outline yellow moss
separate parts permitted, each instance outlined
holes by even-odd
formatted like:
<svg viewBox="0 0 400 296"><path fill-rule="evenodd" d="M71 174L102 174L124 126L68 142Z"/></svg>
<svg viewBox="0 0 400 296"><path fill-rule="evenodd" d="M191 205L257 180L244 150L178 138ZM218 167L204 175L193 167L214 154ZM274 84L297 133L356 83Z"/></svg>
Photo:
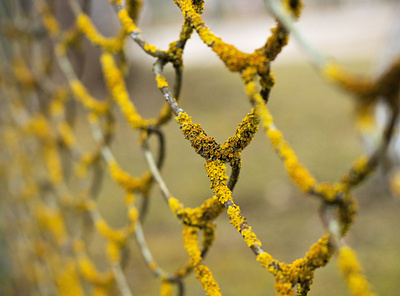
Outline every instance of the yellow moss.
<svg viewBox="0 0 400 296"><path fill-rule="evenodd" d="M111 284L111 283L114 279L113 273L111 271L103 272L105 273L100 272L87 256L82 253L78 255L78 265L81 273L84 278L90 282L93 283L101 285L106 285Z"/></svg>
<svg viewBox="0 0 400 296"><path fill-rule="evenodd" d="M187 123L191 123L191 118L187 113L183 112L182 112L180 113L179 114L179 115L175 117L175 119L178 123L182 125L182 124Z"/></svg>
<svg viewBox="0 0 400 296"><path fill-rule="evenodd" d="M113 264L119 264L121 261L121 257L120 244L119 244L114 241L109 241L107 245L107 253L109 261Z"/></svg>
<svg viewBox="0 0 400 296"><path fill-rule="evenodd" d="M81 201L80 206L80 208L86 211L92 211L96 209L97 209L97 205L96 201L95 201L91 199L85 198Z"/></svg>
<svg viewBox="0 0 400 296"><path fill-rule="evenodd" d="M71 258L62 263L62 268L59 268L56 273L55 283L56 283L58 295L63 296L76 296L85 295L79 279L75 263Z"/></svg>
<svg viewBox="0 0 400 296"><path fill-rule="evenodd" d="M43 205L44 206L37 206L35 210L35 215L40 224L45 230L50 232L55 241L58 245L62 245L67 240L68 236L64 221L62 215L58 209L51 209Z"/></svg>
<svg viewBox="0 0 400 296"><path fill-rule="evenodd" d="M4 126L3 135L3 140L5 144L9 147L15 147L19 142L19 136L15 129ZM25 129L27 130L30 128L28 127Z"/></svg>
<svg viewBox="0 0 400 296"><path fill-rule="evenodd" d="M247 227L249 228L243 230L241 233L244 238L245 241L248 247L250 247L256 244L258 244L260 247L261 245L261 243L257 238L256 234L253 232L252 231L251 227Z"/></svg>
<svg viewBox="0 0 400 296"><path fill-rule="evenodd" d="M283 160L288 163L286 165L290 167L296 165L298 162L297 156L291 147L286 141L282 141L281 144L278 148L277 146L277 151Z"/></svg>
<svg viewBox="0 0 400 296"><path fill-rule="evenodd" d="M303 7L303 1L297 1L296 7L295 5L293 8L293 1L288 0L284 0L283 3L284 7L293 14L295 18L299 18L300 15Z"/></svg>
<svg viewBox="0 0 400 296"><path fill-rule="evenodd" d="M50 11L49 7L45 4L41 4L40 6L39 4L39 11L41 12L42 16L42 21L46 29L49 33L51 37L57 37L60 33L60 25L54 16Z"/></svg>
<svg viewBox="0 0 400 296"><path fill-rule="evenodd" d="M283 143L278 151L284 161L285 167L289 176L292 180L292 181L296 183L303 192L308 192L312 189L316 182L314 178L302 164L298 162L297 158L290 146L286 143Z"/></svg>
<svg viewBox="0 0 400 296"><path fill-rule="evenodd" d="M100 120L99 122L99 115L95 112L91 112L87 114L87 121L91 124L99 124Z"/></svg>
<svg viewBox="0 0 400 296"><path fill-rule="evenodd" d="M59 44L66 49L69 48L74 48L80 51L80 52L83 51L82 34L82 33L79 27L75 25L70 28L66 31L64 31L59 40L60 40L58 44Z"/></svg>
<svg viewBox="0 0 400 296"><path fill-rule="evenodd" d="M95 221L95 225L98 231L105 237L111 241L116 243L121 244L125 243L127 236L127 232L125 228L119 229L113 229L109 226L105 220L101 219L98 219Z"/></svg>
<svg viewBox="0 0 400 296"><path fill-rule="evenodd" d="M118 6L122 5L122 0L109 0L110 3L114 5L120 5Z"/></svg>
<svg viewBox="0 0 400 296"><path fill-rule="evenodd" d="M183 238L184 246L190 257L191 263L192 266L196 266L200 263L201 259L201 253L198 247L198 231L196 228L189 226L184 225L183 230Z"/></svg>
<svg viewBox="0 0 400 296"><path fill-rule="evenodd" d="M372 296L377 294L372 292L369 284L363 273L363 271L360 265L356 255L350 247L346 246L339 247L338 257L338 261L339 267L345 278L351 292L355 296Z"/></svg>
<svg viewBox="0 0 400 296"><path fill-rule="evenodd" d="M157 86L160 89L164 87L168 87L168 84L165 78L161 76L156 76Z"/></svg>
<svg viewBox="0 0 400 296"><path fill-rule="evenodd" d="M190 22L197 32L202 41L214 51L225 64L228 69L235 72L241 71L248 66L254 67L259 70L265 72L266 57L258 52L251 54L241 52L237 48L230 44L225 43L222 39L214 35L204 23L199 14L202 10L201 5L198 7L193 6L190 1L175 1L178 5L183 13L185 18Z"/></svg>
<svg viewBox="0 0 400 296"><path fill-rule="evenodd" d="M316 193L317 193L323 196L326 201L330 201L331 202L335 200L337 195L340 191L340 188L336 188L336 187L329 183L319 183L321 184L317 184L314 189Z"/></svg>
<svg viewBox="0 0 400 296"><path fill-rule="evenodd" d="M23 189L22 195L24 199L27 199L40 193L40 189L39 189L37 184L32 182L31 184L28 183Z"/></svg>
<svg viewBox="0 0 400 296"><path fill-rule="evenodd" d="M262 118L263 124L264 129L267 131L270 129L273 124L273 117L266 106L265 105L257 104L256 109L258 111L257 114L259 114L260 118ZM258 97L258 102L263 98L256 96L257 99Z"/></svg>
<svg viewBox="0 0 400 296"><path fill-rule="evenodd" d="M140 190L149 180L149 179L146 174L141 178L139 178L132 176L124 171L120 168L118 163L114 160L108 163L109 170L112 178L124 188L129 192Z"/></svg>
<svg viewBox="0 0 400 296"><path fill-rule="evenodd" d="M228 214L230 219L230 223L234 226L237 231L240 231L241 229L241 225L246 222L245 221L242 216L241 213L239 206L229 206L227 210L227 214Z"/></svg>
<svg viewBox="0 0 400 296"><path fill-rule="evenodd" d="M32 117L28 123L26 127L26 131L30 132L37 135L41 138L45 140L48 140L51 134L51 132L49 124L47 120L43 115L39 114L36 114L38 115Z"/></svg>
<svg viewBox="0 0 400 296"><path fill-rule="evenodd" d="M183 208L183 204L182 206L182 210L178 210L177 215L181 216L180 217L180 218L184 218L184 221L188 223L186 224L193 225L200 225L204 224L204 221L202 221L202 214L203 214L200 208Z"/></svg>
<svg viewBox="0 0 400 296"><path fill-rule="evenodd" d="M57 128L60 134L64 144L69 148L72 148L76 143L76 139L73 131L70 126L66 121L62 121L57 124Z"/></svg>
<svg viewBox="0 0 400 296"><path fill-rule="evenodd" d="M70 86L76 98L88 109L96 113L103 113L107 111L109 107L107 102L101 102L97 100L89 94L87 90L84 86L79 80L75 79L75 80L70 81Z"/></svg>
<svg viewBox="0 0 400 296"><path fill-rule="evenodd" d="M136 208L131 208L128 213L130 221L134 222L138 221L139 215L138 209Z"/></svg>
<svg viewBox="0 0 400 296"><path fill-rule="evenodd" d="M254 110L255 108L255 114L262 120L262 124L264 129L267 133L273 124L273 118L268 109L266 105L264 100L258 91L256 85L254 81L250 81L245 83L245 90L247 94L250 101L255 105Z"/></svg>
<svg viewBox="0 0 400 296"><path fill-rule="evenodd" d="M61 57L66 55L67 47L68 49L68 44L65 43L67 42L59 42L55 44L54 51L56 55L56 56Z"/></svg>
<svg viewBox="0 0 400 296"><path fill-rule="evenodd" d="M333 248L330 247L329 242L329 235L323 235L318 241L318 242L312 245L306 255L305 260L310 267L316 268L324 266L330 259L333 253Z"/></svg>
<svg viewBox="0 0 400 296"><path fill-rule="evenodd" d="M61 159L60 158L57 147L55 142L48 142L45 146L45 159L48 172L49 176L51 182L56 185L61 183L63 180L63 175Z"/></svg>
<svg viewBox="0 0 400 296"><path fill-rule="evenodd" d="M260 119L255 113L255 109L253 107L251 111L242 120L242 121L237 128L234 135L227 140L222 146L221 144L222 152L222 156L223 156L222 160L229 161L233 161L234 158L238 158L241 151L248 146L257 132ZM228 155L225 154L228 153Z"/></svg>
<svg viewBox="0 0 400 296"><path fill-rule="evenodd" d="M146 51L154 54L157 50L157 47L148 43L146 43L144 47L145 52Z"/></svg>
<svg viewBox="0 0 400 296"><path fill-rule="evenodd" d="M143 0L127 0L125 3L126 10L127 10L129 15L134 21L135 22L137 21L140 15L141 10L143 6Z"/></svg>
<svg viewBox="0 0 400 296"><path fill-rule="evenodd" d="M147 122L141 118L133 104L130 100L121 71L117 68L113 56L109 53L103 52L101 59L102 70L103 70L105 81L114 99L119 106L121 111L124 115L126 119L134 129L143 128L147 126Z"/></svg>
<svg viewBox="0 0 400 296"><path fill-rule="evenodd" d="M219 286L215 280L211 272L208 267L204 265L201 265L196 268L196 276L200 281L203 288L206 292L206 296L220 296L221 292Z"/></svg>
<svg viewBox="0 0 400 296"><path fill-rule="evenodd" d="M260 84L263 90L264 89L271 89L275 84L275 75L273 71L271 69L268 74L269 75L265 74L264 75L260 77Z"/></svg>
<svg viewBox="0 0 400 296"><path fill-rule="evenodd" d="M245 85L245 91L249 97L251 97L255 96L258 92L256 85L253 81L250 82Z"/></svg>
<svg viewBox="0 0 400 296"><path fill-rule="evenodd" d="M283 135L279 130L273 129L268 129L267 132L267 134L271 142L272 146L276 149L283 143Z"/></svg>
<svg viewBox="0 0 400 296"><path fill-rule="evenodd" d="M232 200L232 193L229 188L225 185L223 185L215 188L214 191L219 200L221 204L225 204L227 202Z"/></svg>
<svg viewBox="0 0 400 296"><path fill-rule="evenodd" d="M369 166L369 162L370 158L365 155L359 157L355 162L352 167L353 168L351 169L360 174L368 171L370 167Z"/></svg>
<svg viewBox="0 0 400 296"><path fill-rule="evenodd" d="M157 270L159 268L158 264L153 261L153 263L152 261L149 265L149 268L153 271Z"/></svg>
<svg viewBox="0 0 400 296"><path fill-rule="evenodd" d="M96 159L97 153L93 153L88 152L84 153L83 153L80 160L79 161L76 165L75 170L77 177L81 178L85 178L87 174L87 169L89 164L90 165Z"/></svg>
<svg viewBox="0 0 400 296"><path fill-rule="evenodd" d="M169 281L162 281L161 283L160 296L173 296L173 286L171 282Z"/></svg>
<svg viewBox="0 0 400 296"><path fill-rule="evenodd" d="M390 187L392 191L392 192L396 194L399 199L400 197L400 170L398 170L391 174L390 179Z"/></svg>
<svg viewBox="0 0 400 296"><path fill-rule="evenodd" d="M265 252L258 255L257 256L257 261L260 262L263 267L269 271L275 274L275 269L271 266L274 261L275 263L275 261L271 255Z"/></svg>
<svg viewBox="0 0 400 296"><path fill-rule="evenodd" d="M276 278L274 287L277 294L279 296L294 296L293 285L292 283L283 281Z"/></svg>
<svg viewBox="0 0 400 296"><path fill-rule="evenodd" d="M243 80L244 81L246 85L252 81L257 73L257 71L256 67L246 67L243 71L241 75Z"/></svg>
<svg viewBox="0 0 400 296"><path fill-rule="evenodd" d="M106 296L110 295L110 288L109 286L99 285L94 285L93 289L92 290L92 296Z"/></svg>
<svg viewBox="0 0 400 296"><path fill-rule="evenodd" d="M121 32L118 37L112 38L108 38L101 35L93 24L90 18L82 13L77 16L76 22L77 20L77 25L81 32L83 32L91 43L102 47L109 51L119 51L123 48L124 42L124 32Z"/></svg>
<svg viewBox="0 0 400 296"><path fill-rule="evenodd" d="M211 188L215 188L218 185L226 185L226 181L228 178L225 173L227 168L226 168L225 164L221 161L216 161L206 160L208 161L204 164L209 178L211 182Z"/></svg>
<svg viewBox="0 0 400 296"><path fill-rule="evenodd" d="M132 192L128 191L127 193L126 191L125 198L125 204L129 206L129 205L133 205L133 202L134 204L136 197L135 199L135 194Z"/></svg>
<svg viewBox="0 0 400 296"><path fill-rule="evenodd" d="M244 68L250 59L251 55L240 51L235 47L233 45L224 43L221 39L213 35L208 29L201 29L199 35L206 44L211 45L213 50L225 64L230 71L237 72Z"/></svg>
<svg viewBox="0 0 400 296"><path fill-rule="evenodd" d="M171 197L168 201L169 206L172 212L176 215L178 215L179 212L183 210L183 206L182 205L179 201L178 199Z"/></svg>
<svg viewBox="0 0 400 296"><path fill-rule="evenodd" d="M61 100L55 99L51 102L50 109L50 113L54 116L56 117L64 114L65 112L64 104Z"/></svg>
<svg viewBox="0 0 400 296"><path fill-rule="evenodd" d="M35 85L36 81L35 77L34 76L24 60L20 58L15 58L12 63L12 69L15 76L18 81L26 88L31 88Z"/></svg>
<svg viewBox="0 0 400 296"><path fill-rule="evenodd" d="M342 69L340 65L336 62L332 61L330 61L326 63L323 69L323 73L326 77L330 79L335 80L342 75Z"/></svg>
<svg viewBox="0 0 400 296"><path fill-rule="evenodd" d="M123 27L127 35L128 34L129 34L136 31L136 32L140 32L140 30L141 29L137 28L132 19L129 15L126 9L121 9L118 14L118 16Z"/></svg>
<svg viewBox="0 0 400 296"><path fill-rule="evenodd" d="M365 133L372 133L373 131L377 129L376 121L374 115L375 106L373 105L367 105L359 108L357 112L356 125L356 127L360 132Z"/></svg>

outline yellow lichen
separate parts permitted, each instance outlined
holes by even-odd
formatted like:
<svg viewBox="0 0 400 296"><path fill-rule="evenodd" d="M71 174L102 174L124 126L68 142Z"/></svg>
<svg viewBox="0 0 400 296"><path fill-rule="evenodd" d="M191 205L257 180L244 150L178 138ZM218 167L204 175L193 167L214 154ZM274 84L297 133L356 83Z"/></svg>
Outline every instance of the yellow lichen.
<svg viewBox="0 0 400 296"><path fill-rule="evenodd" d="M102 70L103 70L105 81L114 99L118 104L120 108L126 119L134 129L146 127L148 123L144 120L141 117L137 112L134 106L129 97L121 71L117 67L114 60L113 56L109 53L103 52L101 59Z"/></svg>
<svg viewBox="0 0 400 296"><path fill-rule="evenodd" d="M59 35L60 33L60 27L61 27L57 20L51 12L48 6L44 2L39 5L39 10L42 14L42 20L45 27L48 32L49 32L50 36L55 37Z"/></svg>
<svg viewBox="0 0 400 296"><path fill-rule="evenodd" d="M48 142L48 143L45 147L45 159L48 172L51 182L56 185L61 183L63 180L63 176L62 165L59 153L56 145L52 142Z"/></svg>
<svg viewBox="0 0 400 296"><path fill-rule="evenodd" d="M343 71L342 67L336 62L334 61L330 61L325 64L323 69L323 73L327 78L331 80L335 80L340 79L341 76L343 76Z"/></svg>
<svg viewBox="0 0 400 296"><path fill-rule="evenodd" d="M62 245L68 239L68 235L64 221L63 217L58 209L52 209L43 205L41 206L37 206L35 210L35 215L38 222L39 220L39 226L41 227L50 233L58 245Z"/></svg>
<svg viewBox="0 0 400 296"><path fill-rule="evenodd" d="M113 229L109 226L105 220L101 219L98 219L95 221L95 225L97 229L103 236L111 241L121 244L125 243L125 241L127 237L127 232L125 228L119 229Z"/></svg>
<svg viewBox="0 0 400 296"><path fill-rule="evenodd" d="M64 144L69 148L72 148L76 143L76 139L73 130L72 130L70 125L65 121L64 121L57 123L57 128L59 132Z"/></svg>
<svg viewBox="0 0 400 296"><path fill-rule="evenodd" d="M129 219L133 222L139 221L138 220L139 216L139 212L137 208L133 208L129 209L128 213Z"/></svg>
<svg viewBox="0 0 400 296"><path fill-rule="evenodd" d="M261 243L257 238L256 234L253 232L252 231L251 227L248 227L248 228L241 231L241 233L248 247L254 246L256 244L259 246L261 246Z"/></svg>
<svg viewBox="0 0 400 296"><path fill-rule="evenodd" d="M126 191L130 192L142 189L148 183L151 178L151 175L147 174L145 174L140 178L135 177L122 170L119 165L115 160L108 162L108 164L109 170L112 178L124 188L126 189Z"/></svg>
<svg viewBox="0 0 400 296"><path fill-rule="evenodd" d="M333 253L333 249L330 247L329 242L329 235L323 235L318 241L318 242L313 244L310 248L306 255L305 259L308 265L309 265L314 268L322 267L323 266L328 262L331 257Z"/></svg>
<svg viewBox="0 0 400 296"><path fill-rule="evenodd" d="M171 282L169 281L162 281L161 285L160 296L173 296L173 286Z"/></svg>
<svg viewBox="0 0 400 296"><path fill-rule="evenodd" d="M281 274L281 269L280 265L282 265L269 254L266 252L264 252L257 255L257 261L260 262L261 266L263 267L271 273L275 275Z"/></svg>
<svg viewBox="0 0 400 296"><path fill-rule="evenodd" d="M35 85L36 81L35 77L29 68L25 61L19 58L15 58L12 63L12 69L14 74L16 78L24 87L28 89L33 87Z"/></svg>
<svg viewBox="0 0 400 296"><path fill-rule="evenodd" d="M369 168L369 164L370 158L364 155L360 157L354 162L354 163L351 169L355 171L353 172L360 173L358 174L366 172Z"/></svg>
<svg viewBox="0 0 400 296"><path fill-rule="evenodd" d="M63 296L70 296L74 295L78 296L85 295L85 294L80 282L75 261L71 259L69 259L62 263L62 268L59 268L55 274L55 281L57 288L58 295Z"/></svg>
<svg viewBox="0 0 400 296"><path fill-rule="evenodd" d="M372 292L368 282L364 275L361 267L356 255L352 249L347 246L343 246L339 248L338 257L338 261L339 267L345 278L351 292L355 296L372 296L376 294Z"/></svg>
<svg viewBox="0 0 400 296"><path fill-rule="evenodd" d="M114 279L113 273L110 271L104 272L100 272L87 255L82 252L84 251L80 251L78 255L78 259L77 259L80 272L84 278L90 282L101 285L107 285L111 283Z"/></svg>
<svg viewBox="0 0 400 296"><path fill-rule="evenodd" d="M27 123L25 129L28 133L36 134L38 136L42 139L44 140L48 139L51 135L51 130L49 124L47 120L43 115L39 114L36 114L38 115L32 117Z"/></svg>
<svg viewBox="0 0 400 296"><path fill-rule="evenodd" d="M107 247L107 253L109 261L113 264L117 264L121 262L121 256L120 245L114 241L109 241Z"/></svg>
<svg viewBox="0 0 400 296"><path fill-rule="evenodd" d="M168 84L165 78L161 76L156 76L157 86L160 90L161 89L165 87L168 87Z"/></svg>
<svg viewBox="0 0 400 296"><path fill-rule="evenodd" d="M318 194L322 196L326 201L331 202L335 201L338 196L339 195L344 192L345 192L346 188L341 183L335 184L333 185L327 182L317 184L314 188L314 191Z"/></svg>
<svg viewBox="0 0 400 296"><path fill-rule="evenodd" d="M182 210L183 210L183 208L181 204L178 199L171 197L168 201L169 206L172 212L176 215Z"/></svg>
<svg viewBox="0 0 400 296"><path fill-rule="evenodd" d="M79 80L75 79L75 80L70 81L70 86L76 98L88 109L94 112L99 113L103 113L107 111L109 107L107 103L106 102L102 102L97 100L89 94L87 90L84 86Z"/></svg>
<svg viewBox="0 0 400 296"><path fill-rule="evenodd" d="M144 50L147 52L153 53L153 54L158 50L157 47L148 43L146 43L144 47Z"/></svg>
<svg viewBox="0 0 400 296"><path fill-rule="evenodd" d="M137 28L132 19L129 15L126 9L121 9L118 14L118 16L123 27L127 35L133 32L140 32L140 30L141 29Z"/></svg>
<svg viewBox="0 0 400 296"><path fill-rule="evenodd" d="M356 123L356 127L360 132L364 133L368 133L370 134L374 132L377 128L377 124L374 113L375 107L374 105L367 105L365 106L361 106L357 112Z"/></svg>
<svg viewBox="0 0 400 296"><path fill-rule="evenodd" d="M80 31L86 35L89 41L96 45L100 46L105 49L109 51L120 51L124 44L124 35L125 37L123 30L117 37L113 38L108 38L101 35L93 24L90 18L86 14L80 13L77 17L76 22L77 20L77 25Z"/></svg>
<svg viewBox="0 0 400 296"><path fill-rule="evenodd" d="M193 227L187 226L185 225L183 229L183 238L184 246L189 255L191 259L191 264L192 266L196 266L200 263L201 259L201 253L198 247L198 240L197 229Z"/></svg>
<svg viewBox="0 0 400 296"><path fill-rule="evenodd" d="M200 281L203 288L206 292L206 296L218 296L222 295L219 286L215 280L211 272L208 267L204 265L201 265L196 268L196 276Z"/></svg>
<svg viewBox="0 0 400 296"><path fill-rule="evenodd" d="M275 149L280 149L278 148L283 142L283 135L279 130L273 129L268 129L267 132L267 134L270 140L272 145Z"/></svg>
<svg viewBox="0 0 400 296"><path fill-rule="evenodd" d="M241 215L241 212L239 206L229 206L227 210L227 214L228 214L230 219L230 223L234 226L237 231L239 231L241 230L241 226L245 221Z"/></svg>
<svg viewBox="0 0 400 296"><path fill-rule="evenodd" d="M400 171L398 170L394 172L393 172L390 177L390 187L392 191L392 192L396 194L399 199L400 197Z"/></svg>

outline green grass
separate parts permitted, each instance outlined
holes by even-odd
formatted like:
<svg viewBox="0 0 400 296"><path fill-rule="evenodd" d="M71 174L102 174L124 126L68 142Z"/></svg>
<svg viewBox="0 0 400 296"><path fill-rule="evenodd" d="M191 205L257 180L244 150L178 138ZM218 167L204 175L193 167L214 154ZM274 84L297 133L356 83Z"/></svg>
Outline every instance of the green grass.
<svg viewBox="0 0 400 296"><path fill-rule="evenodd" d="M289 64L274 68L277 83L272 92L268 106L274 116L276 124L297 153L299 158L319 180L333 181L339 178L362 151L352 118L353 105L351 98L327 83L307 64ZM287 262L303 257L309 246L321 236L323 231L318 215L319 203L315 198L302 195L287 177L281 162L270 146L267 138L261 129L251 144L243 153L243 165L240 180L232 196L262 242L265 250L278 259ZM400 270L396 263L400 261L398 247L400 242L398 213L400 204L379 187L376 178L367 183L363 189L357 191L360 205L359 216L347 240L356 250L369 278L380 295L392 295L397 287ZM240 78L217 65L198 69L185 69L182 108L191 115L194 122L200 123L209 135L222 142L234 133L237 125L250 109ZM273 277L256 262L255 257L229 222L228 216L224 212L217 220L217 240L205 260L225 295L274 295ZM195 154L187 141L183 137L177 124L173 120L165 128L167 147L166 161L162 173L168 187L173 194L188 206L197 207L212 194L203 165L205 160ZM181 227L164 202L158 189L154 187L149 213L144 229L151 251L159 264L168 271L174 271L188 260L181 238ZM123 119L119 118L117 132L112 148L123 168L137 175L145 171L146 165L137 144L138 135L128 127ZM156 88L150 68L135 68L130 81L134 101L141 113L147 116L155 116L164 101ZM133 240L132 250L127 269L128 279L134 295L158 295L159 281L155 279L145 265ZM115 226L125 224L121 218L125 215L122 191L106 176L99 202L100 211ZM348 295L346 285L338 274L334 259L327 267L317 271L311 295ZM200 285L192 273L186 280L187 295L205 295ZM357 69L368 69L368 64L358 61L348 64Z"/></svg>

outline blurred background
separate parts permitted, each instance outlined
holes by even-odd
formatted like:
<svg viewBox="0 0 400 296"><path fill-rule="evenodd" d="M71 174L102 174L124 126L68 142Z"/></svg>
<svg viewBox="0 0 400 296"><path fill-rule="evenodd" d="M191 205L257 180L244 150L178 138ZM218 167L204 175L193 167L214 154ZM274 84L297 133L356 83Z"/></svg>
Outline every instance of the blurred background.
<svg viewBox="0 0 400 296"><path fill-rule="evenodd" d="M295 41L291 41L271 66L277 79L268 104L277 125L297 153L299 158L320 181L336 181L364 151L360 139L354 127L352 98L322 79ZM287 177L282 164L263 133L259 132L243 153L243 168L233 197L268 252L278 259L289 263L303 256L308 249L324 232L318 216L319 202L314 198L302 195ZM345 0L305 1L303 13L297 24L316 46L356 72L374 76L384 61L397 18L400 14L397 1ZM250 109L240 78L226 69L216 56L194 33L185 50L183 88L181 107L212 136L221 143L233 134L238 124ZM355 192L360 206L358 217L346 241L355 249L376 292L381 295L396 295L399 288L400 271L398 267L400 238L400 202L389 193L385 179L375 176ZM259 265L241 237L229 223L228 216L224 212L217 220L217 238L205 260L225 295L274 295L273 277ZM215 1L206 1L203 17L207 26L225 41L248 53L264 44L275 21L268 15L262 0L236 1ZM197 156L182 135L177 125L172 120L165 129L167 145L166 160L162 174L170 191L187 206L196 207L212 194L201 157ZM174 271L188 259L181 237L181 228L155 188L144 230L150 249L159 264L166 270ZM128 52L131 68L128 83L132 100L144 117L155 116L163 103L163 98L156 87L151 69L154 60L146 55L134 44L130 44ZM183 18L178 8L170 1L153 0L144 2L144 9L139 25L147 41L163 49L178 36ZM112 148L125 169L138 176L147 167L136 143L137 136L120 117ZM136 246L132 243L133 248L128 268L128 280L135 295L158 295L159 284L144 264ZM310 295L348 295L346 284L338 273L334 258L328 266L316 272L314 285ZM101 212L115 226L123 225L124 207L122 191L110 180L106 181L99 199ZM102 32L109 30L109 14L103 13L101 6L93 5L92 17ZM186 281L187 295L204 295L201 286L192 273ZM101 72L85 71L83 78L89 85L101 79ZM173 82L172 70L167 68L167 77ZM99 57L93 56L95 66Z"/></svg>
<svg viewBox="0 0 400 296"><path fill-rule="evenodd" d="M336 181L364 151L355 128L353 117L353 98L326 82L312 66L306 54L292 40L272 65L276 80L268 105L277 125L296 152L299 159L319 181ZM252 143L243 151L243 167L233 197L262 243L265 250L279 260L289 263L298 258L303 257L309 248L324 233L318 214L320 203L315 198L303 195L288 179L281 161L274 152L263 132L259 131ZM333 57L355 72L374 76L390 56L387 50L400 13L398 0L310 0L304 2L304 10L298 25L314 44L323 52ZM181 107L212 136L220 143L233 135L238 124L251 108L238 75L229 72L210 49L194 33L184 52L184 71ZM355 192L359 205L359 215L346 240L356 251L371 283L379 295L398 295L400 272L400 215L400 200L391 195L381 172L369 180ZM204 262L210 268L224 295L275 295L272 276L262 268L235 229L230 224L227 216L224 212L217 220L217 237ZM210 0L205 2L203 17L206 24L215 34L243 51L250 52L264 44L274 24L274 19L268 15L262 0ZM166 159L162 174L171 193L187 206L196 207L212 195L202 157L197 156L175 122L171 121L164 129L166 136ZM183 247L181 235L182 227L173 216L157 189L153 188L148 216L144 224L144 233L154 257L161 267L172 272L184 264L189 258ZM132 100L142 116L151 117L156 115L165 101L156 86L152 70L153 58L146 55L132 42L128 42L128 54L130 72L127 82ZM169 43L177 39L183 18L173 1L149 0L144 2L144 9L139 24L146 41L166 50ZM119 116L114 140L111 147L123 168L136 176L148 169L138 144L138 133L131 130L123 118ZM127 268L127 278L134 295L159 295L159 280L155 279L145 264L136 245L132 240L132 250ZM110 224L116 227L124 225L126 213L123 191L105 174L99 201L99 209ZM310 295L349 295L345 282L338 273L334 258L325 268L316 271L314 283ZM99 50L89 46L81 80L90 88L92 95L106 97L99 61ZM91 18L104 35L113 35L120 26L107 1L92 1ZM193 273L185 280L187 295L205 295L199 283ZM77 124L80 143L91 145L89 128L83 115ZM94 248L93 256L104 257L104 248ZM173 71L167 67L166 74L171 84L173 80Z"/></svg>

